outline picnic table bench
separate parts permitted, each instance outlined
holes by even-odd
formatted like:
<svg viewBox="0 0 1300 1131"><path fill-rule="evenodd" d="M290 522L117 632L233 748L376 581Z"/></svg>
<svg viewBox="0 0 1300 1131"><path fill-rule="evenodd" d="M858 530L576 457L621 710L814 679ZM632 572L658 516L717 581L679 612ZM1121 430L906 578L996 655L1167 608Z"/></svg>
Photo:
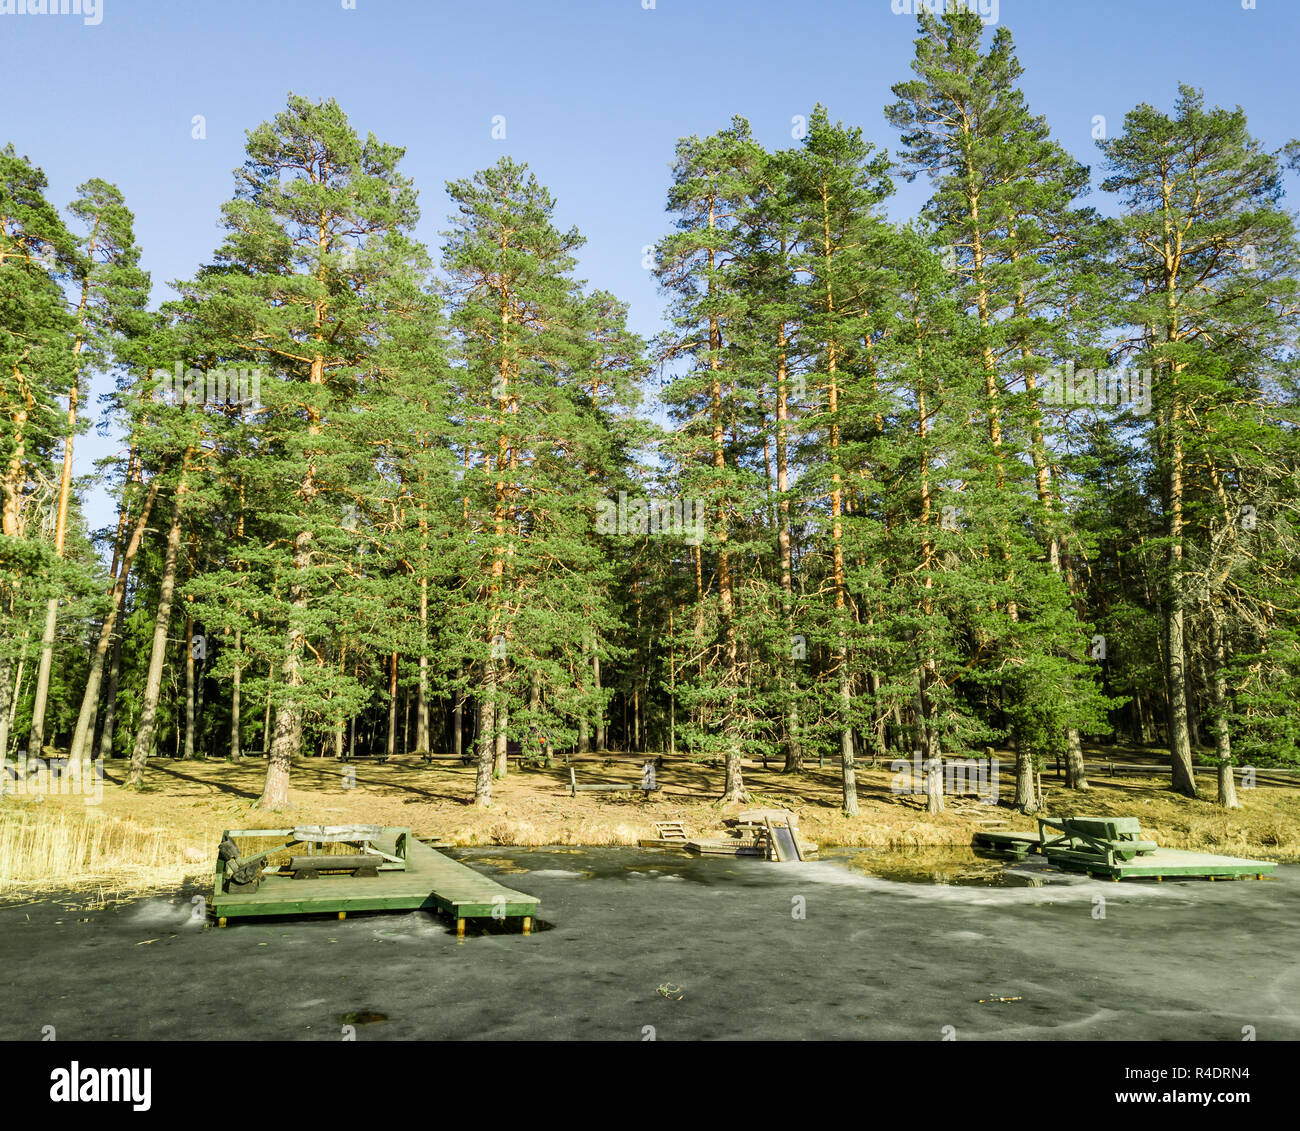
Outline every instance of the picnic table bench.
<svg viewBox="0 0 1300 1131"><path fill-rule="evenodd" d="M645 762L642 768L642 778L640 783L578 783L573 765L569 767L570 790L571 796L576 796L578 792L613 792L642 791L647 797L662 788L657 781L654 762Z"/></svg>
<svg viewBox="0 0 1300 1131"><path fill-rule="evenodd" d="M1091 859L1113 865L1116 860L1129 861L1138 856L1155 852L1159 846L1155 842L1139 840L1140 830L1138 818L1124 817L1094 818L1090 817L1045 818L1038 818L1041 850L1049 859L1053 856L1072 857L1083 863ZM1058 835L1049 836L1049 829L1058 830Z"/></svg>

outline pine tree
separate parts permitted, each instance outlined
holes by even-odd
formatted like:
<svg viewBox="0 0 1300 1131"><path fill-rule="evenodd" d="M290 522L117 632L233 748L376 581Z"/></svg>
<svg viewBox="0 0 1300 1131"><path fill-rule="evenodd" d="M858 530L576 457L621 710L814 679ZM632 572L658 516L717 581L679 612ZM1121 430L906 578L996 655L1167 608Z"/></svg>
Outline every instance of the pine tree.
<svg viewBox="0 0 1300 1131"><path fill-rule="evenodd" d="M1273 370L1295 339L1297 254L1294 219L1277 205L1282 194L1280 155L1267 152L1248 130L1244 111L1205 108L1201 93L1183 85L1172 117L1145 103L1127 114L1123 135L1100 144L1110 173L1102 188L1118 195L1126 212L1114 225L1117 260L1125 281L1115 320L1133 330L1123 349L1154 374L1154 454L1160 492L1165 557L1160 579L1173 789L1195 797L1189 710L1192 661L1191 626L1198 616L1206 622L1221 804L1233 806L1226 675L1231 623L1245 613L1261 639L1246 651L1266 651L1272 613L1252 590L1261 578L1250 563L1260 528L1240 522L1243 507L1262 509L1276 546L1295 544L1291 518L1279 501L1291 481L1289 443L1276 432L1290 414L1280 413Z"/></svg>
<svg viewBox="0 0 1300 1131"><path fill-rule="evenodd" d="M53 546L58 494L53 482L52 454L58 437L56 396L69 387L73 371L71 343L74 323L66 308L62 288L72 277L77 266L77 245L54 207L45 199L46 176L9 145L0 154L0 413L3 417L0 450L0 607L4 640L0 657L0 735L7 742L13 664L22 654L22 639L33 634L26 618L58 597L66 579ZM41 744L44 729L37 725L32 734ZM48 659L41 663L48 677ZM40 744L31 754L41 755Z"/></svg>
<svg viewBox="0 0 1300 1131"><path fill-rule="evenodd" d="M103 371L118 358L117 342L140 329L149 287L149 276L139 268L140 249L134 244L133 217L116 187L96 178L78 187L78 198L69 209L84 228L73 273L75 300L71 347L73 366L68 390L62 461L54 522L53 549L56 558L64 559L69 515L73 506L72 477L74 439L85 425L79 413L84 377L96 370ZM29 747L37 751L44 746L45 717L60 599L52 595L47 601L35 691Z"/></svg>
<svg viewBox="0 0 1300 1131"><path fill-rule="evenodd" d="M688 137L678 142L668 205L677 216L676 232L661 241L656 250L656 273L662 288L672 296L672 329L660 344L660 360L685 366L663 395L679 425L670 448L687 499L704 504L713 576L706 586L703 568L706 546L696 547L697 594L689 675L679 686L679 696L694 720L686 732L696 756L725 759L724 803L746 801L741 765L750 720L742 718L742 687L746 681L737 624L736 593L747 551L743 534L735 543L736 527L753 508L748 501L752 482L735 451L728 465L728 435L734 435L753 406L745 351L731 348L732 335L743 340L749 303L739 296L731 265L743 252L742 215L764 159L746 121L736 117L727 129L709 138Z"/></svg>
<svg viewBox="0 0 1300 1131"><path fill-rule="evenodd" d="M950 259L963 308L978 321L976 350L984 378L982 416L993 476L981 498L1002 515L994 525L991 552L1001 557L1007 592L999 634L1025 642L1025 628L1018 625L1025 601L1011 579L1031 579L1014 552L1014 527L1032 523L1063 586L1071 586L1069 555L1085 548L1072 545L1063 512L1061 483L1053 473L1052 445L1039 382L1044 371L1068 345L1067 320L1074 317L1070 296L1086 286L1091 232L1096 220L1073 201L1087 189L1089 172L1052 140L1046 121L1030 114L1017 82L1022 72L1009 30L997 28L986 51L982 45L983 23L973 12L951 11L942 17L921 11L914 69L917 78L893 87L898 100L886 109L887 118L902 130L908 175L926 174L936 190L923 211ZM1085 691L1039 681L1064 674L1050 659L1062 646L1048 630L1030 670L1046 665L1037 675L1017 674L1026 710L1039 711L1046 693L1055 699L1054 715L1062 718ZM1071 787L1086 789L1078 725L1066 725L1061 734ZM1035 808L1032 761L1019 743L1017 765L1017 805ZM1041 740L1049 754L1060 752L1044 731Z"/></svg>
<svg viewBox="0 0 1300 1131"><path fill-rule="evenodd" d="M350 589L356 538L342 526L355 467L364 460L350 416L375 342L388 334L387 280L421 270L425 253L408 236L418 217L415 188L397 170L403 150L357 134L335 101L315 103L291 94L286 110L248 134L248 159L237 175L236 197L222 208L227 238L217 255L219 270L204 273L180 290L202 308L202 320L224 341L223 356L266 371L250 447L257 455L241 463L246 493L264 508L260 519L280 537L243 548L244 560L260 568L243 570L241 593L261 632L279 630L283 642L273 694L275 729L260 807L274 809L286 805L291 760L301 751L307 723L325 724L317 708L332 697L358 703L364 696L355 679L325 661ZM268 571L287 598L287 610L271 588L253 589L254 571L263 582Z"/></svg>
<svg viewBox="0 0 1300 1131"><path fill-rule="evenodd" d="M573 734L567 715L589 708L564 659L571 648L605 623L603 595L609 591L610 566L592 535L609 470L611 419L635 374L640 347L623 327L624 309L606 295L585 296L571 274L582 236L553 226L554 201L527 168L506 158L471 178L447 185L456 209L443 253L462 416L453 432L463 468L462 578L471 599L456 609L446 646L457 670L476 672L479 725L475 803L490 805L493 776L504 776L507 733L544 729L553 742L568 744ZM532 692L539 680L547 686L549 708ZM612 398L602 401L602 390L611 385Z"/></svg>
<svg viewBox="0 0 1300 1131"><path fill-rule="evenodd" d="M822 520L821 538L829 553L828 587L832 608L822 620L822 636L833 658L834 699L829 712L838 722L844 814L852 816L858 813L855 765L855 731L865 724L858 667L871 653L870 588L852 594L847 573L855 560L868 557L879 526L868 502L874 488L865 449L876 431L878 414L874 341L897 286L890 267L892 231L878 212L892 191L888 155L867 142L859 129L831 123L826 107L816 106L793 173L803 231L796 265L807 274L804 348L816 361L809 378L822 401L825 423L817 430L823 446L820 467L806 476L805 487L823 492L830 504Z"/></svg>

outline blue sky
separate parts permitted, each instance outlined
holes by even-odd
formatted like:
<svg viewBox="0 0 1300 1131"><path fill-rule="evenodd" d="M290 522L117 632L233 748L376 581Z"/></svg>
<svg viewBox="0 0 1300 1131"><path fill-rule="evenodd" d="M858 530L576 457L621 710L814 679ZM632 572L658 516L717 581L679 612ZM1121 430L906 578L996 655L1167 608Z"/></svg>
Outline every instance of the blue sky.
<svg viewBox="0 0 1300 1131"><path fill-rule="evenodd" d="M642 249L669 230L664 204L674 143L680 135L713 133L738 113L748 118L759 140L774 148L793 144L792 119L818 102L892 152L898 139L882 115L893 83L909 78L915 17L894 12L905 0L652 0L524 0L459 3L424 0L248 0L102 0L101 22L90 27L78 16L0 14L0 58L7 89L0 144L9 141L47 172L53 202L67 204L81 181L96 175L119 185L133 210L156 303L172 295L166 282L191 275L221 241L217 220L242 156L244 132L282 109L287 93L336 98L358 129L407 148L404 170L421 190L420 236L437 252L448 209L443 184L510 155L529 164L557 198L560 225L577 225L587 238L580 274L631 303L632 327L648 337L659 328L662 301L641 261ZM1092 133L1097 114L1115 134L1129 108L1142 100L1170 109L1181 80L1204 88L1209 103L1245 107L1254 133L1273 149L1300 132L1296 47L1300 39L1300 0L1167 0L997 0L997 17L1015 36L1031 110L1047 117L1058 139L1101 178ZM920 181L901 185L889 211L898 219L914 214L928 193ZM118 441L94 436L78 441L76 471L81 476ZM107 496L96 488L86 506L93 525L111 520ZM205 117L206 139L191 137L193 116ZM491 137L495 115L505 116L505 140Z"/></svg>

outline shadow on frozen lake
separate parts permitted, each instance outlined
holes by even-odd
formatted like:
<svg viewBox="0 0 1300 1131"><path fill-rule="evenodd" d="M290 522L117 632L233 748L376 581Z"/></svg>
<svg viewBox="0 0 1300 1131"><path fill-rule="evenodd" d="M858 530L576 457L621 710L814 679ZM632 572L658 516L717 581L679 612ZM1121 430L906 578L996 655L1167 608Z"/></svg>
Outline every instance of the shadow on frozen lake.
<svg viewBox="0 0 1300 1131"><path fill-rule="evenodd" d="M340 1039L349 1017L357 1039L943 1039L1194 1039L1240 1041L1247 1025L1263 1040L1300 1038L1300 864L1281 865L1270 881L1113 883L1045 870L1038 861L1007 866L958 849L895 854L829 849L821 861L783 865L637 849L461 849L458 859L542 899L542 930L530 937L491 930L458 944L448 923L421 912L307 920L247 920L221 930L191 914L201 887L94 911L75 892L0 907L1 1039L36 1039L51 1024L60 1039Z"/></svg>

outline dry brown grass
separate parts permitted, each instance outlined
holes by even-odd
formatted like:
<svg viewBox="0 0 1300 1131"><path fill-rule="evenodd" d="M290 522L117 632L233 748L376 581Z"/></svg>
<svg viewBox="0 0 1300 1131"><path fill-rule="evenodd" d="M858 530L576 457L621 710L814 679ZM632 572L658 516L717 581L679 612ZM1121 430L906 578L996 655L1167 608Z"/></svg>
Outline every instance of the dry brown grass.
<svg viewBox="0 0 1300 1131"><path fill-rule="evenodd" d="M186 836L175 829L154 827L86 805L60 805L48 800L5 804L0 810L0 894L49 887L80 888L92 886L137 890L173 886L200 868L209 854L196 836Z"/></svg>
<svg viewBox="0 0 1300 1131"><path fill-rule="evenodd" d="M333 759L301 759L293 768L290 812L274 815L253 810L265 773L264 760L192 762L157 760L151 764L143 793L125 789L123 762L108 763L102 804L90 807L78 798L7 799L0 803L0 891L107 884L145 888L174 886L189 876L209 876L222 829L359 822L401 826L460 845L567 846L632 845L651 834L656 820L682 820L693 836L714 833L731 811L719 805L722 768L670 760L658 774L663 790L648 800L635 793L567 793L568 768L516 770L494 785L494 804L484 811L471 806L474 770L445 758L428 765L413 756L380 765L367 760L355 764L355 785ZM789 807L800 815L802 834L826 847L855 846L881 851L912 851L924 847L968 847L978 822L1003 817L1011 827L1034 829L1036 823L1007 809L1013 783L1003 774L1000 807L958 798L941 816L928 816L920 798L894 796L888 765L859 767L860 815L846 819L840 812L839 768L810 766L801 777L783 775L776 764L744 769L752 805ZM1048 813L1137 816L1148 834L1166 846L1276 859L1300 857L1300 789L1263 786L1240 793L1245 808L1227 813L1210 800L1189 800L1170 793L1164 781L1133 777L1095 777L1087 794L1073 793L1045 772ZM641 757L597 756L576 762L579 782L639 781Z"/></svg>

